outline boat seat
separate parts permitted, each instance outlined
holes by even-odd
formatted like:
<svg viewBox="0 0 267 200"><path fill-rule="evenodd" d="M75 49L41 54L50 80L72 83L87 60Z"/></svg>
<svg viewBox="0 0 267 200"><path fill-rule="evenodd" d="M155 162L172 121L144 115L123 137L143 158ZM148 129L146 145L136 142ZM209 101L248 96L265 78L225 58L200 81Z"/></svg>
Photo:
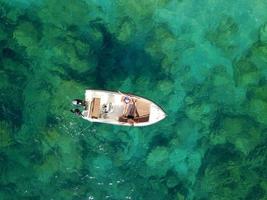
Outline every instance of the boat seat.
<svg viewBox="0 0 267 200"><path fill-rule="evenodd" d="M143 100L137 100L136 103L137 113L138 111L139 117L146 116L150 114L150 103L142 101Z"/></svg>
<svg viewBox="0 0 267 200"><path fill-rule="evenodd" d="M85 110L88 110L89 108L90 103L91 102L87 101L85 103Z"/></svg>
<svg viewBox="0 0 267 200"><path fill-rule="evenodd" d="M118 121L121 122L122 122L126 123L128 120L126 117L122 116L120 116Z"/></svg>
<svg viewBox="0 0 267 200"><path fill-rule="evenodd" d="M100 114L100 98L93 98L92 102L91 102L90 117L95 119L99 118Z"/></svg>
<svg viewBox="0 0 267 200"><path fill-rule="evenodd" d="M149 121L149 115L144 115L146 116L142 116L134 118L134 120L136 123L147 122Z"/></svg>
<svg viewBox="0 0 267 200"><path fill-rule="evenodd" d="M147 116L136 117L132 120L136 123L148 122L149 120L149 115L145 115ZM127 123L128 120L127 117L121 116L119 118L119 122L122 122Z"/></svg>

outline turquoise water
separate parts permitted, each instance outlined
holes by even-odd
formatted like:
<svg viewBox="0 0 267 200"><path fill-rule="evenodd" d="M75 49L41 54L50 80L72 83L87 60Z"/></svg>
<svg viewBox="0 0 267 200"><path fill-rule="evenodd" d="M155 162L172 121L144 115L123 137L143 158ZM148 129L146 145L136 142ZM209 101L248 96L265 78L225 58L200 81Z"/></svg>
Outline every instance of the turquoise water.
<svg viewBox="0 0 267 200"><path fill-rule="evenodd" d="M127 199L140 200L242 200L267 200L267 25L267 0L205 0L201 1L191 0L112 0L0 0L0 192L0 200L102 200L106 199L119 200ZM90 123L75 116L70 112L72 98L83 98L85 88L93 88L128 92L147 97L161 106L168 114L167 118L155 125L141 128L124 127Z"/></svg>

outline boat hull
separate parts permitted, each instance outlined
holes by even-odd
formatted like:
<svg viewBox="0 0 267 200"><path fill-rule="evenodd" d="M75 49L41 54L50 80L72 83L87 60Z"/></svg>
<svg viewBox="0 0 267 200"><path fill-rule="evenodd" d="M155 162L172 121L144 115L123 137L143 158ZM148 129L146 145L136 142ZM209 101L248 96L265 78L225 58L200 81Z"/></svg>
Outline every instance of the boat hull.
<svg viewBox="0 0 267 200"><path fill-rule="evenodd" d="M103 90L85 90L85 99L86 105L85 109L82 113L82 117L86 120L93 122L104 123L116 125L129 126L136 126L138 127L151 125L160 121L166 117L166 115L162 109L152 101L136 95L128 94L124 94L120 92L107 91ZM129 108L134 106L136 113L133 119L128 119L125 115L133 110Z"/></svg>

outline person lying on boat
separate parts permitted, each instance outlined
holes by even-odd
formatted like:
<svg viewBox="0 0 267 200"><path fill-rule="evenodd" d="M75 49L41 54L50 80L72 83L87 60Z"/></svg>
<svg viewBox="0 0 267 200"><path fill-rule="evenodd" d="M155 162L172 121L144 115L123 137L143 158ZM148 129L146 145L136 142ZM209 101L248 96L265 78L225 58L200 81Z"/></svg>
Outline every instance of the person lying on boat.
<svg viewBox="0 0 267 200"><path fill-rule="evenodd" d="M134 103L133 102L134 100L135 99L127 95L123 96L122 97L121 101L122 101L126 104Z"/></svg>
<svg viewBox="0 0 267 200"><path fill-rule="evenodd" d="M78 116L83 116L82 113L83 112L78 109L71 109L70 111Z"/></svg>
<svg viewBox="0 0 267 200"><path fill-rule="evenodd" d="M137 113L136 102L138 100L132 100L131 103L126 104L125 109L123 116L125 116L128 120L132 120L133 121L136 115L137 118L139 115L138 111Z"/></svg>
<svg viewBox="0 0 267 200"><path fill-rule="evenodd" d="M136 108L135 104L135 100L133 104L129 104L128 109L129 110L126 114L127 122L128 123L132 125L134 125L135 121L134 122L135 116L139 116L139 115Z"/></svg>
<svg viewBox="0 0 267 200"><path fill-rule="evenodd" d="M133 126L135 122L133 119L128 119L127 122L128 123L132 125Z"/></svg>
<svg viewBox="0 0 267 200"><path fill-rule="evenodd" d="M73 105L84 106L86 106L86 101L84 100L76 99L75 98L72 102Z"/></svg>

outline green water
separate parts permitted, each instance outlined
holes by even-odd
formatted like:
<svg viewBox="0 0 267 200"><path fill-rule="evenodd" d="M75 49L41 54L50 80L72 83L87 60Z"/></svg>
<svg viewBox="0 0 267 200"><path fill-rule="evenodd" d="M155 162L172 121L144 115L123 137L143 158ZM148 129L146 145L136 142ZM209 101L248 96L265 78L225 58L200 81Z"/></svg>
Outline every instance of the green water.
<svg viewBox="0 0 267 200"><path fill-rule="evenodd" d="M128 200L263 200L267 199L267 12L267 0L261 0L143 0L4 0L0 0L0 180L0 200ZM164 109L168 115L166 119L152 126L140 128L124 127L90 123L75 116L70 112L72 98L83 98L85 88L90 88L129 92L152 99Z"/></svg>

